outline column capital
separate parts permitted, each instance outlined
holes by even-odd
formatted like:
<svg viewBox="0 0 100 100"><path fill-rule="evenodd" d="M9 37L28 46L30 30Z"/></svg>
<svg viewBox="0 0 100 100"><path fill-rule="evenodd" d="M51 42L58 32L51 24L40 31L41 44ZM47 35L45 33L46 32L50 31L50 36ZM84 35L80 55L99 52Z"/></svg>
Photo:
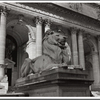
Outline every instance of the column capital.
<svg viewBox="0 0 100 100"><path fill-rule="evenodd" d="M85 33L85 30L81 29L79 29L79 33Z"/></svg>
<svg viewBox="0 0 100 100"><path fill-rule="evenodd" d="M81 35L85 33L86 33L86 31L82 29L79 29L78 32L78 34L82 34Z"/></svg>
<svg viewBox="0 0 100 100"><path fill-rule="evenodd" d="M44 22L45 20L45 25L51 26L50 25L52 24L50 19L45 19Z"/></svg>
<svg viewBox="0 0 100 100"><path fill-rule="evenodd" d="M76 33L78 30L78 28L76 27L70 27L70 29L72 33Z"/></svg>
<svg viewBox="0 0 100 100"><path fill-rule="evenodd" d="M36 19L36 24L42 24L43 20L42 17L37 16Z"/></svg>
<svg viewBox="0 0 100 100"><path fill-rule="evenodd" d="M0 12L4 14L5 15L9 13L10 9L7 8L7 6L0 6Z"/></svg>

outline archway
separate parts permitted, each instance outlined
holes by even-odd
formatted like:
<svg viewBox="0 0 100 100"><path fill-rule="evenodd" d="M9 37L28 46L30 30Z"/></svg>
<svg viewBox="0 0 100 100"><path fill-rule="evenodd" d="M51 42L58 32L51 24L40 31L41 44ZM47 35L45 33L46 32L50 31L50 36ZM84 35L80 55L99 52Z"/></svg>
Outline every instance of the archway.
<svg viewBox="0 0 100 100"><path fill-rule="evenodd" d="M29 44L27 44L29 41L31 36L33 40L34 38L35 40L35 37L33 33L34 33L34 29L31 25L27 24L23 21L18 21L20 20L16 19L11 21L7 24L7 31L6 29L7 33L7 37L6 40L11 42L12 40L12 46L14 42L15 44L15 49L16 47L14 54L13 53L10 58L10 55L9 57L5 57L13 61L14 63L15 61L15 66L14 66L12 74L13 74L12 77L13 75L12 80L13 81L12 84L13 86L14 84L17 79L18 77L19 79L20 69L20 68L23 62L22 63L23 51L25 44L26 46ZM10 51L11 53L11 50Z"/></svg>
<svg viewBox="0 0 100 100"><path fill-rule="evenodd" d="M99 76L100 76L99 59L98 54L97 43L95 38L91 36L91 37L88 38L84 40L84 51L85 55L86 67L87 71L89 74L89 76L92 76L90 78L94 79L94 84L93 82L92 88L96 88L99 84L100 80Z"/></svg>

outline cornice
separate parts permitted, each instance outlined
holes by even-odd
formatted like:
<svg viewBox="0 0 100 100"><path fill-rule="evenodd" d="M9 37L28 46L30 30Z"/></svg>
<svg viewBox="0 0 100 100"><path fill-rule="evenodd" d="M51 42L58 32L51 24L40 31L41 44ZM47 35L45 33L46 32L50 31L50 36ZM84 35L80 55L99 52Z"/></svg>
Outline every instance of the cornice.
<svg viewBox="0 0 100 100"><path fill-rule="evenodd" d="M96 8L100 7L100 4L98 3L85 3L85 4L90 6Z"/></svg>
<svg viewBox="0 0 100 100"><path fill-rule="evenodd" d="M87 15L87 16L83 14L73 11L69 9L66 9L57 5L50 3L36 3L30 4L32 3L28 3L24 5L26 5L31 6L36 9L37 9L37 10L41 8L41 11L44 11L46 14L48 11L48 15L51 15L49 16L53 15L54 17L58 17L59 15L60 19L62 17L67 19L69 15L70 16L74 17L70 20L74 22L75 21L77 21L77 24L79 20L79 24L80 22L81 24L84 19L83 25L84 24L90 27L90 25L92 29L92 25L93 23L93 27L98 28L99 30L100 23L98 19L100 18L96 19L95 19ZM91 4L92 6L92 3Z"/></svg>
<svg viewBox="0 0 100 100"><path fill-rule="evenodd" d="M99 21L83 15L75 12L68 9L65 10L65 8L58 8L60 7L53 5L55 4L48 3L40 4L38 3L38 6L45 7L43 6L47 7L50 11L46 11L48 12L41 10L39 10L43 8L38 9L33 6L33 7L26 6L22 4L10 3L3 3L3 4L8 6L12 8L12 10L16 10L18 11L18 10L19 9L19 13L20 12L26 13L33 17L39 15L45 19L50 18L51 20L52 21L56 23L56 22L60 24L64 24L65 26L65 24L70 27L70 26L74 26L77 27L77 26L82 29L86 29L93 33L100 34L100 28L99 30L100 24L100 22ZM52 10L50 10L53 6L55 8ZM55 10L56 12L56 13L54 12ZM33 4L36 5L37 5L37 4ZM17 9L15 8L18 8L18 9ZM59 13L60 12L62 13Z"/></svg>

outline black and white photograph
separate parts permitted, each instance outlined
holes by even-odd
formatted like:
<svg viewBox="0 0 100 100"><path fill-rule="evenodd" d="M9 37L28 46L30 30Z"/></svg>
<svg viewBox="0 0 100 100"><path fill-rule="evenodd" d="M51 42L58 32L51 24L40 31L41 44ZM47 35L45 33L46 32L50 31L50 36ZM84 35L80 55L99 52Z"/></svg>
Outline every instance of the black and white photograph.
<svg viewBox="0 0 100 100"><path fill-rule="evenodd" d="M16 2L7 1L5 2L0 2L0 97L17 97L33 97L67 97L88 97L92 98L95 97L100 98L100 2L71 2L57 1L41 2L43 1L37 2L23 2L14 1Z"/></svg>

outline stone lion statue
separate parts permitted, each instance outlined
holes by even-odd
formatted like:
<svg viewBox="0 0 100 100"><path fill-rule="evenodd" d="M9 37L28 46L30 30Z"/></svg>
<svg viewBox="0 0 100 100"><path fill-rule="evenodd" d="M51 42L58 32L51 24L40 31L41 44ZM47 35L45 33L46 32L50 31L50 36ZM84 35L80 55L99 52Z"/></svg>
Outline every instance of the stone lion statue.
<svg viewBox="0 0 100 100"><path fill-rule="evenodd" d="M49 30L44 34L46 34L43 40L43 55L35 58L36 59L32 59L26 58L21 68L21 75L22 77L26 77L29 73L39 73L46 70L49 70L56 66L59 67L64 66L62 65L66 66L67 66L67 65L70 60L70 55L68 53L67 46L69 45L66 45L66 36L65 36L62 34L57 32L51 31L53 30Z"/></svg>

